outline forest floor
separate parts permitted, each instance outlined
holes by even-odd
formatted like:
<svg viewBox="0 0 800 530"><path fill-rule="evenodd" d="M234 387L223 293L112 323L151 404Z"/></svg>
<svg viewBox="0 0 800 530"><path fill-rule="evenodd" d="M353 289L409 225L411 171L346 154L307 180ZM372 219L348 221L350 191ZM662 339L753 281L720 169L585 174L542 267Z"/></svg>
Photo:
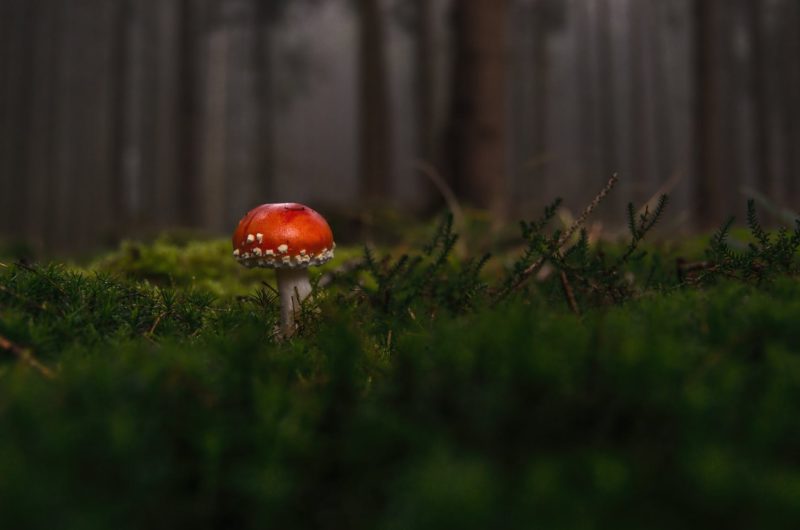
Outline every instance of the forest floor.
<svg viewBox="0 0 800 530"><path fill-rule="evenodd" d="M303 307L294 338L282 340L276 333L278 314L271 271L243 269L232 259L229 241L201 241L165 236L151 243L128 243L83 265L0 261L0 528L367 528L797 528L800 520L800 230L763 231L752 208L746 229L725 228L707 238L642 242L661 214L630 214L628 237L611 241L559 226L553 208L496 247L494 257L483 257L478 235L459 247L450 220L413 230L408 238L382 249L339 246L336 259L314 272L315 296Z"/></svg>

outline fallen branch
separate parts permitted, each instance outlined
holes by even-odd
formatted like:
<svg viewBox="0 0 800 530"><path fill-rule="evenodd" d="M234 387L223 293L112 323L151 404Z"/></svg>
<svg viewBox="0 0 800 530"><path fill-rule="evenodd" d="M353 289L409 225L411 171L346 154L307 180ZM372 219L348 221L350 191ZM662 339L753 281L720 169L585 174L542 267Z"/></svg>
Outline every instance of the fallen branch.
<svg viewBox="0 0 800 530"><path fill-rule="evenodd" d="M14 355L22 362L39 373L47 379L54 380L56 376L55 372L40 362L29 349L19 346L3 336L0 336L0 350L4 350Z"/></svg>

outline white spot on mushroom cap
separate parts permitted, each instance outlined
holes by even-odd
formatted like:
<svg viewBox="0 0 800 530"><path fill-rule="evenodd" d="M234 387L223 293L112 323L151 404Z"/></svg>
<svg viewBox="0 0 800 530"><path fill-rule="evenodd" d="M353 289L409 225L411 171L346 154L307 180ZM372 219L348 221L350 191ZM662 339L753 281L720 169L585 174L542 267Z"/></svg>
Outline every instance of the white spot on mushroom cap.
<svg viewBox="0 0 800 530"><path fill-rule="evenodd" d="M252 234L248 234L246 240L247 238L247 242L250 243L254 242L255 238L256 237Z"/></svg>
<svg viewBox="0 0 800 530"><path fill-rule="evenodd" d="M260 244L261 243L263 242L263 234L261 233L257 233L256 236L256 238Z"/></svg>
<svg viewBox="0 0 800 530"><path fill-rule="evenodd" d="M273 249L263 249L259 247L252 250L252 252L246 252L239 254L234 253L234 255L241 264L249 268L255 267L276 268L303 268L322 265L334 257L334 250L325 248L317 254L309 254L307 250L305 254L277 256ZM278 249L279 254L286 254L288 251L288 245L282 245Z"/></svg>
<svg viewBox="0 0 800 530"><path fill-rule="evenodd" d="M235 249L233 252L233 254L236 258L237 257L241 254L240 253L239 249Z"/></svg>

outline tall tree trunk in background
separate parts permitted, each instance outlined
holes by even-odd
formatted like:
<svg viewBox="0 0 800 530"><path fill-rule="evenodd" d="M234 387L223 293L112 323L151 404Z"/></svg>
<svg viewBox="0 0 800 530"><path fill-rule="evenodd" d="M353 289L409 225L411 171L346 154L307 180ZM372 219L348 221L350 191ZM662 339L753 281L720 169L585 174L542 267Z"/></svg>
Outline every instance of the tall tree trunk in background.
<svg viewBox="0 0 800 530"><path fill-rule="evenodd" d="M665 65L665 57L664 34L662 30L666 24L665 17L661 15L664 5L660 2L653 2L647 15L646 30L651 43L652 57L651 61L653 80L653 107L655 151L656 187L660 186L670 179L677 169L675 162L675 155L672 136L673 124L671 112L670 83L669 72Z"/></svg>
<svg viewBox="0 0 800 530"><path fill-rule="evenodd" d="M276 109L273 85L272 34L273 27L279 15L277 10L262 2L257 2L257 21L254 57L256 77L255 82L257 112L259 116L257 130L257 172L260 177L256 183L256 193L261 202L270 202L273 191L272 183L276 170L276 148L275 119Z"/></svg>
<svg viewBox="0 0 800 530"><path fill-rule="evenodd" d="M261 0L228 0L222 4L224 22L229 41L227 65L226 138L226 179L237 178L238 184L230 188L225 218L227 223L234 223L247 210L265 201L261 193L263 181L267 176L261 172L260 153L259 122L262 116L259 111L258 77L260 68L258 47L263 43L258 36L257 4Z"/></svg>
<svg viewBox="0 0 800 530"><path fill-rule="evenodd" d="M128 208L125 164L126 146L126 106L129 95L129 75L130 41L129 24L132 11L131 0L118 0L112 19L113 42L112 47L112 83L110 100L112 121L111 129L110 166L109 185L107 201L111 207L115 234L118 238L128 230L130 221Z"/></svg>
<svg viewBox="0 0 800 530"><path fill-rule="evenodd" d="M436 147L435 114L435 68L433 5L431 0L413 0L415 12L414 31L415 46L414 51L415 56L414 91L416 106L417 149L419 157L423 160L431 163L435 161Z"/></svg>
<svg viewBox="0 0 800 530"><path fill-rule="evenodd" d="M180 0L177 22L178 55L177 64L178 68L177 79L177 122L179 131L177 137L177 184L179 192L177 199L177 221L184 226L196 226L200 223L198 178L196 161L197 153L198 108L197 87L200 81L197 74L199 27L195 4L192 0Z"/></svg>
<svg viewBox="0 0 800 530"><path fill-rule="evenodd" d="M84 248L88 249L100 243L107 244L115 240L114 235L116 217L110 203L106 200L110 193L111 182L113 139L115 114L113 107L115 95L114 62L116 58L113 47L117 40L116 29L116 20L117 2L108 2L104 0L97 0L93 3L95 16L91 15L94 38L87 40L88 48L93 51L94 59L92 75L85 81L91 89L87 103L88 113L92 115L92 138L86 151L86 164L90 166L93 179L93 190L84 194L93 205L88 214L84 216L86 238Z"/></svg>
<svg viewBox="0 0 800 530"><path fill-rule="evenodd" d="M49 209L53 185L53 161L54 145L53 140L56 87L58 68L58 48L59 22L57 9L45 9L40 12L33 35L36 42L34 83L31 88L32 106L30 116L31 123L28 142L29 182L31 193L26 207L29 213L27 222L32 243L40 250L44 250L46 234L51 228L52 213Z"/></svg>
<svg viewBox="0 0 800 530"><path fill-rule="evenodd" d="M56 83L57 110L54 121L55 137L53 187L50 191L53 203L50 212L54 222L47 234L47 247L52 250L59 246L63 249L69 242L74 232L76 208L73 203L73 192L77 173L75 157L76 147L74 140L80 138L83 119L75 110L74 95L80 92L75 80L79 68L73 65L82 65L83 58L76 53L74 42L81 30L74 12L63 2L54 6L59 12L60 25L62 29L58 45L58 73Z"/></svg>
<svg viewBox="0 0 800 530"><path fill-rule="evenodd" d="M155 202L154 223L160 229L174 226L178 221L178 210L177 205L182 192L178 185L180 166L179 148L182 129L180 122L180 92L181 48L180 35L181 17L180 0L159 0L155 3L154 20L155 42L157 53L155 59L155 64L154 125L153 136L155 140Z"/></svg>
<svg viewBox="0 0 800 530"><path fill-rule="evenodd" d="M650 3L644 3L639 0L629 1L630 74L630 85L629 89L630 107L630 124L629 128L631 152L630 169L632 173L629 178L633 186L633 192L630 199L640 206L647 198L647 192L649 149L651 148L647 117L646 96L647 89L645 60L645 15L644 10L650 7Z"/></svg>
<svg viewBox="0 0 800 530"><path fill-rule="evenodd" d="M440 155L437 151L437 135L435 115L435 61L433 3L429 0L413 0L414 16L413 27L414 49L414 71L413 75L415 110L416 140L416 154L420 161L439 167ZM423 209L430 209L441 204L441 199L434 184L424 174L420 173L422 179L421 186L423 193Z"/></svg>
<svg viewBox="0 0 800 530"><path fill-rule="evenodd" d="M451 112L449 130L450 177L458 194L469 203L478 207L490 209L495 215L503 216L506 199L506 130L508 49L506 39L508 0L471 0L457 2L453 4L454 68L451 84Z"/></svg>
<svg viewBox="0 0 800 530"><path fill-rule="evenodd" d="M392 135L386 62L386 39L384 21L378 0L357 0L359 32L359 157L360 189L362 199L371 199L386 200L391 189L392 161Z"/></svg>
<svg viewBox="0 0 800 530"><path fill-rule="evenodd" d="M719 0L694 0L693 6L694 16L694 105L694 137L693 144L695 159L693 210L696 227L702 229L709 229L719 221L720 207L718 200L720 191L720 105L718 91L718 74L716 67L718 56L717 49L719 41L718 14Z"/></svg>
<svg viewBox="0 0 800 530"><path fill-rule="evenodd" d="M27 207L27 197L29 190L26 159L31 107L31 83L33 76L33 61L35 56L32 50L36 43L32 41L35 12L33 3L29 1L12 0L5 10L10 10L3 30L9 32L4 37L7 45L5 63L1 65L5 88L0 106L4 108L1 125L5 126L5 130L0 130L4 144L0 154L0 178L6 182L5 189L0 189L3 194L0 204L0 224L17 239L22 240L26 235Z"/></svg>
<svg viewBox="0 0 800 530"><path fill-rule="evenodd" d="M800 90L800 63L796 60L800 55L800 6L796 0L787 0L784 5L785 12L782 18L782 33L784 41L780 47L784 50L782 67L787 77L780 83L783 89L782 97L785 108L782 114L783 123L785 178L785 190L784 203L796 212L800 211L800 147Z"/></svg>
<svg viewBox="0 0 800 530"><path fill-rule="evenodd" d="M156 129L158 121L156 114L156 103L158 95L158 60L156 14L159 4L155 2L140 2L134 2L136 9L134 16L135 31L132 67L134 72L130 120L133 128L135 137L130 144L130 152L138 198L136 202L135 217L137 228L152 230L157 214L157 197L158 193L157 172L157 152Z"/></svg>
<svg viewBox="0 0 800 530"><path fill-rule="evenodd" d="M13 29L15 21L16 4L9 0L0 3L0 229L4 233L9 233L11 229L7 213L9 209L8 204L10 198L11 181L6 164L8 159L9 153L12 148L10 142L13 137L11 133L12 127L10 120L10 103L12 99L11 83L14 78L14 74L11 67L11 63L13 39Z"/></svg>
<svg viewBox="0 0 800 530"><path fill-rule="evenodd" d="M748 92L748 81L745 64L742 60L740 46L737 46L737 38L746 24L747 10L745 4L751 0L738 0L729 3L727 9L720 14L722 19L719 31L719 39L722 47L720 51L720 85L727 88L720 93L721 148L726 154L719 163L720 172L724 176L726 184L719 192L721 202L732 206L741 205L741 189L746 180L747 167L745 154L748 147L743 140L749 132L742 129L742 103Z"/></svg>
<svg viewBox="0 0 800 530"><path fill-rule="evenodd" d="M616 76L614 53L611 0L598 0L598 9L596 19L598 28L597 47L598 61L599 65L597 83L598 90L601 149L601 177L606 180L612 174L619 171L619 159L617 141L616 93L614 83ZM615 204L620 200L613 200Z"/></svg>
<svg viewBox="0 0 800 530"><path fill-rule="evenodd" d="M592 40L592 34L590 4L585 0L576 0L574 4L576 33L576 68L575 77L577 81L576 93L577 97L579 158L578 162L579 176L579 182L590 182L597 171L597 154L596 130L597 122L595 114L595 99L597 91L594 82L594 56L593 52L595 44Z"/></svg>
<svg viewBox="0 0 800 530"><path fill-rule="evenodd" d="M753 131L755 152L756 184L758 191L770 197L774 196L774 176L770 161L770 108L769 103L767 58L764 30L763 2L759 0L746 0L747 11L748 31L751 49L751 63L750 94L754 111L753 122Z"/></svg>
<svg viewBox="0 0 800 530"><path fill-rule="evenodd" d="M227 115L227 82L229 37L216 9L209 9L207 24L209 28L203 56L204 72L203 130L202 169L202 217L206 228L215 231L226 230L226 213L227 193L225 184L227 156L225 147L227 143L226 119Z"/></svg>
<svg viewBox="0 0 800 530"><path fill-rule="evenodd" d="M550 115L548 102L550 95L549 89L551 74L550 56L548 43L549 35L553 30L553 19L557 18L554 13L557 9L551 0L536 0L530 13L532 30L532 73L533 77L530 97L531 99L533 120L529 125L532 130L532 139L530 149L531 171L530 175L534 182L534 186L540 193L547 192L547 170L550 156L548 141L548 132L550 120Z"/></svg>
<svg viewBox="0 0 800 530"><path fill-rule="evenodd" d="M69 192L68 205L72 219L69 238L58 242L62 250L75 250L86 249L107 236L111 220L111 211L106 199L108 195L111 137L110 119L111 81L112 3L102 0L85 0L69 6L73 35L67 46L72 49L74 70L70 74L70 88L66 95L70 98L73 113L66 123L69 130L68 142L72 160L68 175Z"/></svg>

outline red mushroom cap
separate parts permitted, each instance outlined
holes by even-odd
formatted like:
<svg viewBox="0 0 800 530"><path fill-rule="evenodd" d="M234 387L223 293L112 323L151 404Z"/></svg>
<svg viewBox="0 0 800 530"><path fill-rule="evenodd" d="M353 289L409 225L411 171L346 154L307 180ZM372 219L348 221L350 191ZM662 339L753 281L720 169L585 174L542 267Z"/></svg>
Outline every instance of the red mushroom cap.
<svg viewBox="0 0 800 530"><path fill-rule="evenodd" d="M296 203L262 204L247 213L240 221L232 239L234 257L247 267L292 268L299 268L323 264L332 258L335 245L330 227L321 215L309 207Z"/></svg>

